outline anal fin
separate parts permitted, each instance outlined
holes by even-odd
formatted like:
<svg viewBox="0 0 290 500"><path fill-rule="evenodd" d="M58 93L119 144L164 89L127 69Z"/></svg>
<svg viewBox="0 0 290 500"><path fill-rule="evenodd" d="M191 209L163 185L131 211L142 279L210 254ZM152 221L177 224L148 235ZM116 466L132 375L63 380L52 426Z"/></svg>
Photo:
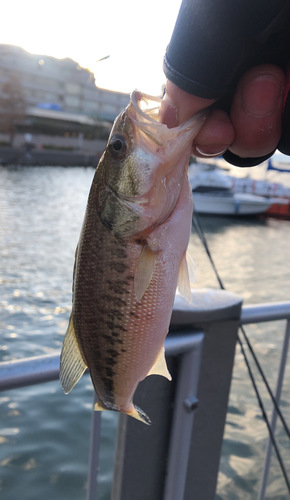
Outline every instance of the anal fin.
<svg viewBox="0 0 290 500"><path fill-rule="evenodd" d="M87 366L84 360L79 347L74 329L73 318L71 313L69 324L65 336L62 349L60 363L60 382L65 393L68 394L76 384L86 370Z"/></svg>
<svg viewBox="0 0 290 500"><path fill-rule="evenodd" d="M170 374L168 370L165 358L165 350L163 346L159 353L154 364L148 373L147 376L152 375L159 375L163 376L169 380L171 381L172 379Z"/></svg>
<svg viewBox="0 0 290 500"><path fill-rule="evenodd" d="M143 249L141 254L138 260L135 272L134 280L135 292L137 300L139 301L141 300L149 285L154 272L155 265L159 252L151 250L147 245Z"/></svg>

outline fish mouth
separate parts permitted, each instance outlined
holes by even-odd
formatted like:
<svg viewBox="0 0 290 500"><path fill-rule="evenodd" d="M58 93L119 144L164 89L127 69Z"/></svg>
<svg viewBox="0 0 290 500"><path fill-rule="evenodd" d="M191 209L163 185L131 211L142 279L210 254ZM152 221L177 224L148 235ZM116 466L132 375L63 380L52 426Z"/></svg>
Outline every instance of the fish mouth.
<svg viewBox="0 0 290 500"><path fill-rule="evenodd" d="M195 136L197 135L201 127L203 126L209 115L209 110L202 110L197 113L191 118L178 126L170 128L159 121L159 111L162 103L162 99L156 96L151 96L138 90L134 90L131 94L130 99L130 103L127 109L128 116L137 126L143 132L155 143L159 146L165 148L178 137L185 135L190 131Z"/></svg>
<svg viewBox="0 0 290 500"><path fill-rule="evenodd" d="M159 110L161 105L162 99L156 96L151 96L142 92L138 90L134 90L131 94L131 101L132 105L139 116L139 117L144 119L144 120L153 122L156 126L156 121L162 125L158 120L159 114Z"/></svg>
<svg viewBox="0 0 290 500"><path fill-rule="evenodd" d="M139 130L146 134L151 140L159 146L164 147L168 141L168 137L165 138L165 133L169 130L167 126L158 121L160 107L162 100L158 97L153 96L143 93L138 90L134 90L131 94L130 99L130 104L128 108L128 117L135 123Z"/></svg>

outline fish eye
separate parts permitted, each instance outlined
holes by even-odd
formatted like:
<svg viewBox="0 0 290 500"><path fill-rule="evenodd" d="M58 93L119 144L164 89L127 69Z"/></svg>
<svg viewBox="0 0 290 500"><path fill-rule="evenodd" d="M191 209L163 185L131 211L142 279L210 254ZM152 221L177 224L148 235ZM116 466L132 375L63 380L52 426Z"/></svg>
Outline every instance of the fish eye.
<svg viewBox="0 0 290 500"><path fill-rule="evenodd" d="M119 158L123 156L126 153L127 149L127 143L126 139L123 135L117 134L116 134L112 136L112 137L109 144L109 149L113 157Z"/></svg>

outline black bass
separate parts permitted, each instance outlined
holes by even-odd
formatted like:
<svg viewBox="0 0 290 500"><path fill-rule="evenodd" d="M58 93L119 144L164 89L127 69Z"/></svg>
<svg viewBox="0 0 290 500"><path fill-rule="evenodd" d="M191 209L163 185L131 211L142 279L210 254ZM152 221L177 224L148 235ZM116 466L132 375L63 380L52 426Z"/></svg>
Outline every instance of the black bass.
<svg viewBox="0 0 290 500"><path fill-rule="evenodd" d="M143 411L133 405L132 399L138 383L150 374L160 374L170 379L164 356L164 340L167 335L177 283L181 293L190 300L191 296L186 254L190 234L192 213L192 195L187 175L187 166L191 151L191 143L206 119L206 114L202 111L180 126L170 129L157 121L161 100L133 91L129 105L115 120L106 149L96 169L89 196L83 225L75 257L72 311L61 354L60 380L65 393L70 392L88 366L98 400L95 410L110 410L123 412L147 423L149 419Z"/></svg>

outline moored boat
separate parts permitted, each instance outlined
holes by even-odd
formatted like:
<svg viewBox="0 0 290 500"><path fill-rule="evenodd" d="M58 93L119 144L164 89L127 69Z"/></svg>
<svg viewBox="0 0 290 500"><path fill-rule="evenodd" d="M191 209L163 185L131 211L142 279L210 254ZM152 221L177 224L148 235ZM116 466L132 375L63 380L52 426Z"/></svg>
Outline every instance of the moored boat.
<svg viewBox="0 0 290 500"><path fill-rule="evenodd" d="M250 193L234 192L232 188L232 179L225 172L214 164L196 163L189 166L189 179L192 190L195 209L198 213L206 214L225 215L244 216L257 215L265 212L270 208L273 203L272 198L265 197Z"/></svg>
<svg viewBox="0 0 290 500"><path fill-rule="evenodd" d="M268 197L272 199L272 204L263 215L290 220L290 187L287 186L280 182L274 182L267 179L254 179L250 176L242 177L230 176L232 184L232 190L236 193L245 193ZM290 169L288 168L277 167L273 165L271 160L268 160L266 172L271 171L275 171L277 174L282 173L290 173Z"/></svg>

